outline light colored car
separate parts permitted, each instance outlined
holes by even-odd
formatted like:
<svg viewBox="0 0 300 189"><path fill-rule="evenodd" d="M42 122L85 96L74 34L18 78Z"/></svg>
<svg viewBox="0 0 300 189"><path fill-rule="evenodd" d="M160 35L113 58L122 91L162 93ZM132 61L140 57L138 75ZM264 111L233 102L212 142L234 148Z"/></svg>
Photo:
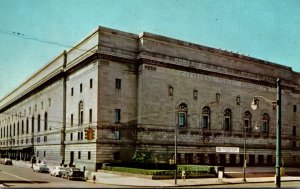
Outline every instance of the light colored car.
<svg viewBox="0 0 300 189"><path fill-rule="evenodd" d="M48 174L49 170L49 169L47 165L45 164L34 164L33 167L33 171L36 172L47 172Z"/></svg>
<svg viewBox="0 0 300 189"><path fill-rule="evenodd" d="M62 176L62 175L66 170L66 168L59 166L55 166L51 168L50 171L50 175L53 176Z"/></svg>

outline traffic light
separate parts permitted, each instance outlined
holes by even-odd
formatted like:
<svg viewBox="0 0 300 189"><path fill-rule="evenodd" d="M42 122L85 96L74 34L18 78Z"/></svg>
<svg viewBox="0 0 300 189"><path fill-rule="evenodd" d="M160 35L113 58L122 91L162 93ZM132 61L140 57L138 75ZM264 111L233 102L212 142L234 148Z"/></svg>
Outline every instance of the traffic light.
<svg viewBox="0 0 300 189"><path fill-rule="evenodd" d="M90 137L89 136L90 140L93 140L95 137L95 130L94 129L90 129L90 133L89 131Z"/></svg>
<svg viewBox="0 0 300 189"><path fill-rule="evenodd" d="M89 129L85 129L85 139L89 140L89 139L90 133L89 135L90 131Z"/></svg>
<svg viewBox="0 0 300 189"><path fill-rule="evenodd" d="M95 137L95 130L91 128L87 128L89 129L85 129L85 139L89 140L93 140Z"/></svg>

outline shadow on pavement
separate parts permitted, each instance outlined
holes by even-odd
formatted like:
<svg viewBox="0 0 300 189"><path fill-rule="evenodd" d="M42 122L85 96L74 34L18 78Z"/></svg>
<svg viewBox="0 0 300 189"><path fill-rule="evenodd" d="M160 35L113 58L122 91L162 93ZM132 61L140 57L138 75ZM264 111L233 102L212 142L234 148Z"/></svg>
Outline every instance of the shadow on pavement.
<svg viewBox="0 0 300 189"><path fill-rule="evenodd" d="M0 180L0 184L11 183L50 183L46 181L33 181L19 180Z"/></svg>

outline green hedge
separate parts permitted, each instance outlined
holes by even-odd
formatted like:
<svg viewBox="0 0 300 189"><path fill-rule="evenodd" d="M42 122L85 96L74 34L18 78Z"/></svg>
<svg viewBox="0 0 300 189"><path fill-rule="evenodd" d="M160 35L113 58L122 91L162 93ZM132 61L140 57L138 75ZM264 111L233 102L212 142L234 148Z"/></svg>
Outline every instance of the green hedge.
<svg viewBox="0 0 300 189"><path fill-rule="evenodd" d="M160 176L165 176L174 175L174 171L176 170L157 170L145 169L126 167L106 166L101 169L112 171L130 173L147 175ZM185 170L187 175L196 176L204 175L209 174L215 174L214 167L212 166L208 166L190 165L178 165L178 175L181 175L181 171L184 170Z"/></svg>

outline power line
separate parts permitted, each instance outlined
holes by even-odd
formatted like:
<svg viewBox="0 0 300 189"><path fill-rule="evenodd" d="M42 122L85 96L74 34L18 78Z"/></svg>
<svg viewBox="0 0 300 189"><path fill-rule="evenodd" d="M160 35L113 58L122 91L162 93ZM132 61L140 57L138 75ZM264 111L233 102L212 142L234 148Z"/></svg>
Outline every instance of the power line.
<svg viewBox="0 0 300 189"><path fill-rule="evenodd" d="M36 41L43 43L50 44L62 47L68 48L75 49L86 52L93 52L90 50L86 50L75 47L74 46L66 45L53 41L44 40L37 38L33 36L28 35L23 33L12 31L6 31L0 30L0 33L7 35L9 35L22 38L24 39Z"/></svg>

